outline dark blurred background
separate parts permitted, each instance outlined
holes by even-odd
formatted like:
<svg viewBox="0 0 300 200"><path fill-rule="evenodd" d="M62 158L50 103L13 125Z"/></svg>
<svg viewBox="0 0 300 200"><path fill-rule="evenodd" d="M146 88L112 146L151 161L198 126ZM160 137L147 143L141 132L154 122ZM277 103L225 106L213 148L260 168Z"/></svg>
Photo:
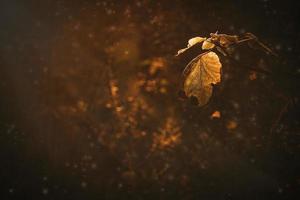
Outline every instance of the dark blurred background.
<svg viewBox="0 0 300 200"><path fill-rule="evenodd" d="M167 0L160 1L140 0L132 1L26 0L0 0L0 166L1 199L197 199L298 199L300 176L299 169L299 76L300 72L299 59L299 2L290 0L284 1L258 0L245 1ZM275 58L253 49L237 50L233 56L235 61L222 57L222 82L214 88L214 93L209 104L200 108L178 97L181 84L181 72L188 61L201 51L196 49L179 58L174 57L178 49L185 47L188 39L197 36L207 36L217 30L221 33L241 35L246 32L251 32L280 55Z"/></svg>

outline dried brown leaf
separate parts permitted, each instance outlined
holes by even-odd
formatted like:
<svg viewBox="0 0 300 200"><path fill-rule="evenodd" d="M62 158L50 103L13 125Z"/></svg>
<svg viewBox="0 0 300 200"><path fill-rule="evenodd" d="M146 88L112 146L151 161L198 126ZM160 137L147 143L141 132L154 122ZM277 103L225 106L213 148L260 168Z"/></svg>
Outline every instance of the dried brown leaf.
<svg viewBox="0 0 300 200"><path fill-rule="evenodd" d="M197 98L199 107L204 105L207 104L212 94L212 88L213 90L212 84L218 84L221 80L221 68L222 66L220 62L219 58L216 53L212 52L209 52L202 54L197 57L190 62L187 66L184 72L184 77L185 79L183 84L183 88L185 93L188 98L193 96Z"/></svg>

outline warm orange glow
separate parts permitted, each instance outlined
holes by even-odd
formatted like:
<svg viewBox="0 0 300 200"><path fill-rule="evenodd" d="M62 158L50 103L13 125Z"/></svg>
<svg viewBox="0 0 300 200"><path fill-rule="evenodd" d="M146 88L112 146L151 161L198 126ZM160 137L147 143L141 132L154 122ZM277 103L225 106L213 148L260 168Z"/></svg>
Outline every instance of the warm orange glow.
<svg viewBox="0 0 300 200"><path fill-rule="evenodd" d="M257 73L255 71L251 71L249 75L249 79L252 81L252 80L256 80L257 78Z"/></svg>
<svg viewBox="0 0 300 200"><path fill-rule="evenodd" d="M150 75L154 75L157 71L162 70L166 67L166 60L164 58L158 57L159 58L155 58L151 61L150 65L149 72Z"/></svg>
<svg viewBox="0 0 300 200"><path fill-rule="evenodd" d="M215 111L211 114L210 118L212 118L210 119L218 118L216 119L221 118L221 112L219 111Z"/></svg>
<svg viewBox="0 0 300 200"><path fill-rule="evenodd" d="M236 129L238 125L236 121L232 120L231 120L227 122L226 127L228 130L232 130Z"/></svg>

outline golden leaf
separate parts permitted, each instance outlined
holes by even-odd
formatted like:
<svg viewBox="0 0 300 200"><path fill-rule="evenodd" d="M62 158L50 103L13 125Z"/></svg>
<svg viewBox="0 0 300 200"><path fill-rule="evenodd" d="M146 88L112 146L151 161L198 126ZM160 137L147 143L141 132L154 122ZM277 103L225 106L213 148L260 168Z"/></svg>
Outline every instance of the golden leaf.
<svg viewBox="0 0 300 200"><path fill-rule="evenodd" d="M180 49L177 53L176 56L177 56L183 53L187 50L193 46L206 40L206 38L200 37L193 37L195 38L191 38L188 42L187 48Z"/></svg>
<svg viewBox="0 0 300 200"><path fill-rule="evenodd" d="M202 45L202 49L204 50L208 50L214 48L215 46L215 44L214 44L208 40L205 40Z"/></svg>
<svg viewBox="0 0 300 200"><path fill-rule="evenodd" d="M207 104L212 94L212 88L213 90L212 84L218 84L221 80L221 68L222 66L216 53L212 52L207 52L198 56L189 63L183 73L185 79L183 84L183 88L185 93L188 98L193 96L197 98L199 107L204 105Z"/></svg>
<svg viewBox="0 0 300 200"><path fill-rule="evenodd" d="M191 38L188 42L188 47L190 47L197 44L198 43L200 43L206 40L206 38L200 37L193 37L195 38Z"/></svg>

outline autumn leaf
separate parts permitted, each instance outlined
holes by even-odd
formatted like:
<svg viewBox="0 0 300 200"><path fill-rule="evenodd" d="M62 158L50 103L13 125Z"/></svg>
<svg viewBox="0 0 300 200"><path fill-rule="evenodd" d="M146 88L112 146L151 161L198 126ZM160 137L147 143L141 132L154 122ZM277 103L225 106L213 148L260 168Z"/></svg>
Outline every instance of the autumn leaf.
<svg viewBox="0 0 300 200"><path fill-rule="evenodd" d="M212 94L213 87L212 84L218 84L221 80L221 68L222 66L220 62L219 58L216 53L212 52L206 52L201 54L191 61L187 66L183 73L184 78L183 89L187 97L196 97L198 101L198 106L202 106L208 103Z"/></svg>
<svg viewBox="0 0 300 200"><path fill-rule="evenodd" d="M180 49L175 56L177 56L183 53L187 50L193 46L206 40L206 38L200 37L193 37L195 38L191 38L188 42L187 48Z"/></svg>
<svg viewBox="0 0 300 200"><path fill-rule="evenodd" d="M229 47L239 45L245 42L250 48L255 44L259 45L267 54L271 54L277 56L271 49L259 41L255 35L251 33L247 33L242 36L222 34L218 34L218 32L214 33L211 33L209 38L203 37L195 37L189 40L188 43L187 48L181 49L178 51L177 56L183 53L193 46L202 43L202 49L204 52L192 60L186 67L183 72L183 92L181 92L181 96L189 97L192 101L200 106L207 104L210 99L212 95L213 89L213 85L219 83L221 79L221 74L220 72L222 65L217 54L213 52L214 49L223 55L228 57L232 59ZM250 74L249 79L254 81L257 77L255 72Z"/></svg>
<svg viewBox="0 0 300 200"><path fill-rule="evenodd" d="M202 49L205 50L209 50L214 48L215 46L215 44L214 44L209 40L208 39L204 41L202 45Z"/></svg>
<svg viewBox="0 0 300 200"><path fill-rule="evenodd" d="M210 34L212 42L216 42L220 44L219 45L226 48L234 44L236 44L242 41L238 39L240 38L239 37L235 35L220 34L216 33L212 33Z"/></svg>

